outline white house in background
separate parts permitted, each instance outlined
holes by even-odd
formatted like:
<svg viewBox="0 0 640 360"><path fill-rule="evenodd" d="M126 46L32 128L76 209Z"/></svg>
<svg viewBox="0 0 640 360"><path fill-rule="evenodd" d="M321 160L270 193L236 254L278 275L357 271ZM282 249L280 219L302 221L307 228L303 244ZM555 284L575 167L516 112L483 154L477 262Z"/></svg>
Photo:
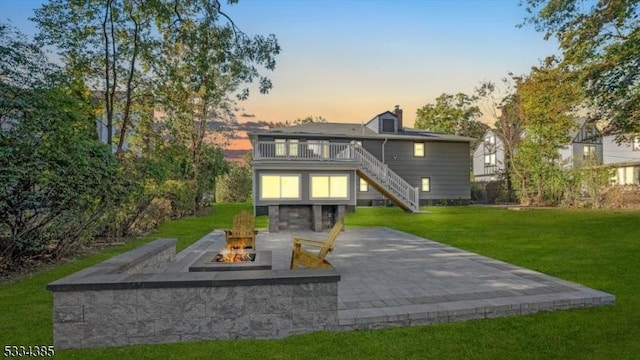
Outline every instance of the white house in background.
<svg viewBox="0 0 640 360"><path fill-rule="evenodd" d="M504 170L505 166L505 155L503 142L497 135L493 129L489 129L485 133L481 142L479 142L473 154L472 164L475 181L482 182L495 181Z"/></svg>
<svg viewBox="0 0 640 360"><path fill-rule="evenodd" d="M603 139L603 163L609 165L616 167L616 171L612 179L612 184L623 185L640 185L640 136L635 136L632 142L625 142L618 144L615 140L615 136L605 136Z"/></svg>
<svg viewBox="0 0 640 360"><path fill-rule="evenodd" d="M602 135L595 126L584 119L579 119L579 128L570 132L569 135L571 139L570 143L559 149L559 154L566 167L579 167L583 165L587 162L595 160L595 164L602 164L603 160L603 140Z"/></svg>

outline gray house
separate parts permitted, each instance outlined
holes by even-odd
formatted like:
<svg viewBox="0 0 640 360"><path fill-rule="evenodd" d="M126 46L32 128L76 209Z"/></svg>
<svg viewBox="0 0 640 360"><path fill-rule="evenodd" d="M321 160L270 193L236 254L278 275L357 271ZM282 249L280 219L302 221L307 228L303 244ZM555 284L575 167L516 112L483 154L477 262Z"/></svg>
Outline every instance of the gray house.
<svg viewBox="0 0 640 360"><path fill-rule="evenodd" d="M618 144L615 139L615 136L605 136L603 139L603 163L615 167L616 171L612 180L612 184L623 185L640 185L640 136L631 137L632 142L625 142Z"/></svg>
<svg viewBox="0 0 640 360"><path fill-rule="evenodd" d="M405 128L402 123L402 110L397 106L394 112L386 111L376 116L366 124L324 123L310 123L249 133L254 147L253 170L253 201L256 214L269 214L270 231L305 228L319 231L328 228L347 211L353 211L356 205L362 206L384 204L388 201L409 212L417 212L420 206L432 203L454 203L467 204L470 199L469 162L469 150L470 138L429 132Z"/></svg>

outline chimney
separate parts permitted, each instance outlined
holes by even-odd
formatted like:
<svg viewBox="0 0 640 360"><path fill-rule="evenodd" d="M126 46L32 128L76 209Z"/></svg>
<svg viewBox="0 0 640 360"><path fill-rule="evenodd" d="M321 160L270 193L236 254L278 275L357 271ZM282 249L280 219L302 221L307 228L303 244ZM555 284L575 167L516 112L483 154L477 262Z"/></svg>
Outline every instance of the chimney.
<svg viewBox="0 0 640 360"><path fill-rule="evenodd" d="M403 111L400 107L399 105L395 105L394 114L396 115L397 119L397 124L398 132L404 131L403 130Z"/></svg>

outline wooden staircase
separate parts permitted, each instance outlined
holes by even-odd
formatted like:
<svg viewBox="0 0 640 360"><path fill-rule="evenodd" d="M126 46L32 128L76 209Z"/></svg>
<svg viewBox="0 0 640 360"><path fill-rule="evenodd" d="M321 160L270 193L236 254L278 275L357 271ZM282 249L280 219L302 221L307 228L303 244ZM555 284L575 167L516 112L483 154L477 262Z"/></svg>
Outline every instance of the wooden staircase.
<svg viewBox="0 0 640 360"><path fill-rule="evenodd" d="M353 157L357 164L356 173L371 186L404 210L408 212L417 212L419 209L419 188L413 187L379 160L370 153L355 143L354 145Z"/></svg>

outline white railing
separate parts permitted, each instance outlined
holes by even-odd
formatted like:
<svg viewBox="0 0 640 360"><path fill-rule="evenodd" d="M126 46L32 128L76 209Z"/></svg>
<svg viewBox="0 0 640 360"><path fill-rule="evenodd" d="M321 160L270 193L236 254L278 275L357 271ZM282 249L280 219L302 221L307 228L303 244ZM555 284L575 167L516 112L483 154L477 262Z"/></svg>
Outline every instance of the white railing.
<svg viewBox="0 0 640 360"><path fill-rule="evenodd" d="M314 160L353 161L353 144L347 143L332 143L325 141L311 141L301 142L288 140L286 141L258 141L254 143L254 159L259 160Z"/></svg>
<svg viewBox="0 0 640 360"><path fill-rule="evenodd" d="M301 142L289 139L281 141L254 141L254 160L303 160L326 161L350 161L355 162L360 170L383 187L397 200L401 202L412 211L417 211L419 207L419 191L418 187L413 187L374 156L356 143L333 143L326 141L309 141Z"/></svg>
<svg viewBox="0 0 640 360"><path fill-rule="evenodd" d="M404 203L413 211L417 211L419 207L419 191L417 187L413 187L402 178L390 169L383 163L370 153L355 143L354 150L354 154L360 170L377 182L386 187L396 198Z"/></svg>

